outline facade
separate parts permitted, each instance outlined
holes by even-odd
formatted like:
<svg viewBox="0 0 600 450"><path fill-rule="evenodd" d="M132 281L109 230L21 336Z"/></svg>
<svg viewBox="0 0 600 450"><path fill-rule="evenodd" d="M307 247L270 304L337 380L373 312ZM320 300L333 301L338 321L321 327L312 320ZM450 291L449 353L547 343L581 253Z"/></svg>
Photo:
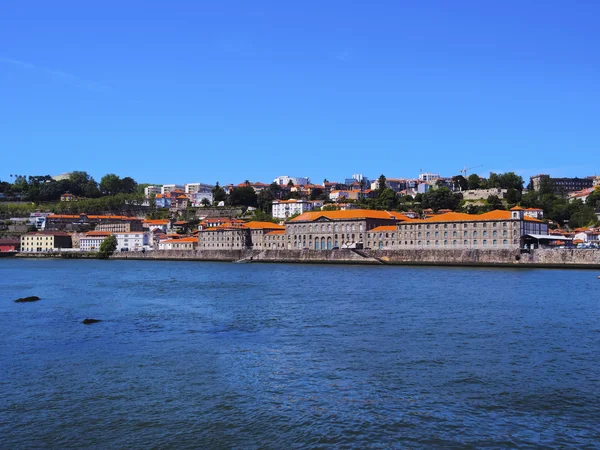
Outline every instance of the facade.
<svg viewBox="0 0 600 450"><path fill-rule="evenodd" d="M65 193L60 196L60 201L63 202L71 202L75 200L76 199L75 196L69 193Z"/></svg>
<svg viewBox="0 0 600 450"><path fill-rule="evenodd" d="M111 233L107 231L92 231L79 238L79 248L83 251L89 252L94 251L98 251L100 248L100 246L105 239L111 235Z"/></svg>
<svg viewBox="0 0 600 450"><path fill-rule="evenodd" d="M466 190L462 191L463 199L466 200L486 200L490 195L494 195L501 199L505 199L508 189L492 188L490 189L486 189Z"/></svg>
<svg viewBox="0 0 600 450"><path fill-rule="evenodd" d="M15 238L0 238L0 253L6 253L15 252L19 250L20 248L20 240Z"/></svg>
<svg viewBox="0 0 600 450"><path fill-rule="evenodd" d="M183 238L166 240L159 243L159 250L195 250L198 245L198 239L193 237L185 237Z"/></svg>
<svg viewBox="0 0 600 450"><path fill-rule="evenodd" d="M184 185L184 193L187 194L195 194L205 192L211 192L213 187L213 186L208 184L202 183L188 183Z"/></svg>
<svg viewBox="0 0 600 450"><path fill-rule="evenodd" d="M25 234L26 235L21 236L21 251L26 252L39 253L55 251L65 248L72 248L72 242L71 237L68 233L57 231L38 231Z"/></svg>
<svg viewBox="0 0 600 450"><path fill-rule="evenodd" d="M232 223L220 225L216 227L204 229L198 233L199 249L205 250L222 249L235 250L249 248L260 249L264 249L268 248L266 236L271 232L275 231L284 232L286 227L269 222L262 222L254 221L245 223Z"/></svg>
<svg viewBox="0 0 600 450"><path fill-rule="evenodd" d="M427 182L431 182L441 178L440 174L438 174L427 172L423 172L425 173L420 173L418 178L420 181Z"/></svg>
<svg viewBox="0 0 600 450"><path fill-rule="evenodd" d="M112 215L94 215L80 214L78 215L48 215L45 219L44 229L48 231L87 231L95 228L100 225L111 224L125 224L129 223L138 228L141 226L141 219L133 217Z"/></svg>
<svg viewBox="0 0 600 450"><path fill-rule="evenodd" d="M144 188L144 193L146 198L150 198L153 195L161 194L162 192L162 187L160 186L156 186L152 185Z"/></svg>
<svg viewBox="0 0 600 450"><path fill-rule="evenodd" d="M394 250L398 248L398 240L396 236L398 232L396 225L392 225L388 226L382 226L374 228L367 233L367 237L366 248L373 249L383 249L387 250L389 249Z"/></svg>
<svg viewBox="0 0 600 450"><path fill-rule="evenodd" d="M213 202L213 196L212 191L208 190L209 191L203 191L194 193L190 193L186 194L187 197L191 203L191 205L195 207L199 207L204 206L203 201L206 200L211 206Z"/></svg>
<svg viewBox="0 0 600 450"><path fill-rule="evenodd" d="M368 241L367 236L370 231L381 226L395 226L397 222L409 220L406 216L395 212L357 209L342 211L316 211L305 213L286 223L285 248L290 249L307 249L322 250L338 248L354 248L364 246Z"/></svg>
<svg viewBox="0 0 600 450"><path fill-rule="evenodd" d="M147 229L151 232L154 232L155 230L159 230L165 234L170 225L170 221L166 219L157 219L155 220L149 219L143 221L142 224L144 230Z"/></svg>
<svg viewBox="0 0 600 450"><path fill-rule="evenodd" d="M141 218L136 220L132 220L119 222L109 223L101 223L95 227L95 231L108 232L122 232L143 231L143 227Z"/></svg>
<svg viewBox="0 0 600 450"><path fill-rule="evenodd" d="M532 186L535 191L539 191L543 181L547 180L552 183L554 193L558 195L565 195L571 192L592 188L594 185L595 177L579 178L553 178L546 174L542 174L531 177Z"/></svg>
<svg viewBox="0 0 600 450"><path fill-rule="evenodd" d="M305 212L313 210L314 206L314 202L306 200L299 200L293 199L291 200L274 200L272 203L272 216L276 218L286 219L287 218L297 214L301 214Z"/></svg>
<svg viewBox="0 0 600 450"><path fill-rule="evenodd" d="M275 183L281 186L287 186L289 183L290 180L295 185L305 185L310 184L310 181L308 177L296 177L284 176L280 176L274 179L274 183Z"/></svg>
<svg viewBox="0 0 600 450"><path fill-rule="evenodd" d="M139 251L149 246L150 244L150 232L117 232L113 233L117 240L117 251L125 251L126 248L128 251Z"/></svg>
<svg viewBox="0 0 600 450"><path fill-rule="evenodd" d="M548 225L541 221L527 216L522 208L517 207L510 211L495 210L481 215L475 215L459 213L447 213L420 220L412 220L398 224L397 229L398 249L454 249L458 248L479 249L519 248L523 237L529 234L548 235Z"/></svg>
<svg viewBox="0 0 600 450"><path fill-rule="evenodd" d="M184 187L183 185L173 184L166 184L161 187L161 191L160 193L164 195L164 194L172 192L179 191L184 192Z"/></svg>

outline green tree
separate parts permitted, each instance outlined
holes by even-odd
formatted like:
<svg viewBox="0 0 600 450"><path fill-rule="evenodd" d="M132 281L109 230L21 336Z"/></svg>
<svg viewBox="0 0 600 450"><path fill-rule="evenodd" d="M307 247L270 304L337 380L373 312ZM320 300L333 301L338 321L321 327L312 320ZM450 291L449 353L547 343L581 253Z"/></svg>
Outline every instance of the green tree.
<svg viewBox="0 0 600 450"><path fill-rule="evenodd" d="M98 253L98 257L102 259L106 259L114 253L117 247L117 240L114 235L110 235L101 243L100 248Z"/></svg>
<svg viewBox="0 0 600 450"><path fill-rule="evenodd" d="M430 208L434 210L447 209L456 210L462 199L462 195L451 192L447 187L442 187L435 190L429 190L427 193L423 194L422 204L423 208Z"/></svg>
<svg viewBox="0 0 600 450"><path fill-rule="evenodd" d="M595 209L587 205L582 205L579 209L572 214L569 220L569 227L572 229L590 226L597 224L597 217L595 211Z"/></svg>
<svg viewBox="0 0 600 450"><path fill-rule="evenodd" d="M319 188L313 188L311 191L309 198L311 200L316 200L322 197L324 193L323 189Z"/></svg>
<svg viewBox="0 0 600 450"><path fill-rule="evenodd" d="M120 192L121 186L121 182L120 177L114 174L108 174L101 178L100 185L100 191L105 195L114 195Z"/></svg>
<svg viewBox="0 0 600 450"><path fill-rule="evenodd" d="M470 190L479 189L481 186L481 180L478 174L471 174L467 179L467 183L469 191Z"/></svg>
<svg viewBox="0 0 600 450"><path fill-rule="evenodd" d="M137 189L137 182L133 179L130 177L124 177L124 178L120 180L119 188L118 193L131 194L136 193Z"/></svg>
<svg viewBox="0 0 600 450"><path fill-rule="evenodd" d="M380 193L375 202L376 209L392 210L396 209L398 202L396 192L389 188L386 188Z"/></svg>
<svg viewBox="0 0 600 450"><path fill-rule="evenodd" d="M205 207L210 206L210 202L207 198L203 198L201 201L201 204Z"/></svg>
<svg viewBox="0 0 600 450"><path fill-rule="evenodd" d="M586 204L591 207L596 209L600 209L600 187L598 187L587 197L586 202Z"/></svg>
<svg viewBox="0 0 600 450"><path fill-rule="evenodd" d="M252 187L248 186L244 186L242 187L234 187L229 197L229 201L230 205L235 206L256 207L258 203L257 195Z"/></svg>
<svg viewBox="0 0 600 450"><path fill-rule="evenodd" d="M378 184L377 182L378 188L378 195L382 193L386 188L387 187L386 184L387 179L386 178L383 174L381 174L378 179Z"/></svg>
<svg viewBox="0 0 600 450"><path fill-rule="evenodd" d="M227 195L223 188L219 185L218 181L215 186L212 188L213 200L216 203L227 200Z"/></svg>
<svg viewBox="0 0 600 450"><path fill-rule="evenodd" d="M504 209L504 205L501 199L496 195L489 195L486 201L487 204L490 210L497 210Z"/></svg>
<svg viewBox="0 0 600 450"><path fill-rule="evenodd" d="M274 199L275 201L275 196L271 189L264 189L258 193L257 198L257 204L259 209L267 214L271 214L272 210L272 203Z"/></svg>

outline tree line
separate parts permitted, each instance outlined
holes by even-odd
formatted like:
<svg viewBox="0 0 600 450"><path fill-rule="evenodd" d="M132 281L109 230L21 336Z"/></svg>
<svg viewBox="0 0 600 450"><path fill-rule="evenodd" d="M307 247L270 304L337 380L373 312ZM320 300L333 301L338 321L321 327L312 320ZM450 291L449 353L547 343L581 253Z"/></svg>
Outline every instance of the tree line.
<svg viewBox="0 0 600 450"><path fill-rule="evenodd" d="M12 200L21 200L33 202L51 202L60 200L61 195L68 193L78 197L82 197L91 199L120 194L143 194L143 187L148 185L140 185L131 177L121 178L114 174L108 174L102 177L99 183L85 171L73 171L67 179L55 180L49 175L40 176L10 175L11 181L0 181L0 193L4 194L5 199Z"/></svg>

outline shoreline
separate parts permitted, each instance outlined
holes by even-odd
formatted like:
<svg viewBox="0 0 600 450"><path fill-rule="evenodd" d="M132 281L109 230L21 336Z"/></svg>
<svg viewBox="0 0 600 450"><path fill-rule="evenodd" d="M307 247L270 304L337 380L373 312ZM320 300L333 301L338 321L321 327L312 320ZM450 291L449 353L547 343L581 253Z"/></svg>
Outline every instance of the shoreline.
<svg viewBox="0 0 600 450"><path fill-rule="evenodd" d="M298 264L319 264L374 265L405 266L480 267L571 269L600 269L600 251L594 250L538 249L521 254L519 250L365 250L354 251L347 249L339 250L222 250L157 250L144 253L135 252L119 253L112 255L109 260L189 261L206 262ZM85 253L66 253L36 254L18 253L14 258L96 259L95 254Z"/></svg>

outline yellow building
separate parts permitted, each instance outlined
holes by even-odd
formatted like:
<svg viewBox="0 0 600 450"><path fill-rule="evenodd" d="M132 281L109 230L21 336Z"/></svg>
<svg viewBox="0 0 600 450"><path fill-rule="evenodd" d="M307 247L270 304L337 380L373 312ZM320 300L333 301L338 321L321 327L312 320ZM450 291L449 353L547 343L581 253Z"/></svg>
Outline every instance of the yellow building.
<svg viewBox="0 0 600 450"><path fill-rule="evenodd" d="M63 248L72 248L72 241L71 237L68 233L49 231L41 231L37 232L32 232L21 236L21 252L31 252L35 253L50 252L55 250L59 250Z"/></svg>

